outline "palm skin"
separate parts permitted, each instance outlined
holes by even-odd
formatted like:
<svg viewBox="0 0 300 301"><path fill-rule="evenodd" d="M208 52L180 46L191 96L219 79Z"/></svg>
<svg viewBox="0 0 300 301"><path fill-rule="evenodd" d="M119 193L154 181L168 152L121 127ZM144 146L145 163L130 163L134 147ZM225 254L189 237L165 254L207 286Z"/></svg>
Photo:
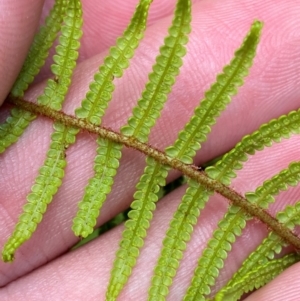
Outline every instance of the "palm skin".
<svg viewBox="0 0 300 301"><path fill-rule="evenodd" d="M299 33L300 1L268 1L200 0L194 1L192 31L183 67L163 112L150 137L150 144L161 149L172 143L208 87L232 56L254 19L260 19L265 23L258 53L245 84L219 119L201 150L197 154L195 162L201 164L231 149L244 135L253 131L263 123L299 107L300 93L300 61L299 57L300 37ZM67 151L68 164L64 182L33 237L20 248L13 264L0 263L0 300L103 300L115 252L121 237L122 226L116 228L75 252L65 253L78 241L71 231L72 219L75 215L78 203L88 179L91 175L95 148L95 137L84 132L78 136L77 143ZM0 202L1 246L11 233L27 194L47 151L53 122L41 117L32 123L20 140L1 156ZM78 66L63 111L72 114L82 99L94 74L116 37L121 34L129 20L137 1L83 1L84 21L82 44ZM117 130L125 123L142 90L171 20L175 0L153 1L149 17L149 25L144 39L123 78L116 81L116 89L111 103L102 124ZM4 100L19 71L40 19L50 7L52 1L46 1L43 11L43 1L1 1L0 10L7 12L2 18L3 23L0 50L0 78L2 85L0 97ZM160 201L140 257L127 286L120 296L120 300L145 300L154 267L168 223L184 192L184 188L179 188ZM231 185L240 193L253 190L265 180L287 166L290 161L299 160L300 137L295 136L250 158ZM218 221L227 209L227 201L218 195L214 195L202 213L169 295L169 300L181 300L189 283L196 262ZM98 219L98 227L130 205L135 185L141 174L145 163L144 156L126 148L113 189ZM225 283L245 258L266 235L267 229L257 221L249 223L242 237L237 240L218 280L218 287ZM296 264L268 285L250 296L247 300L297 300L297 273L300 267ZM300 188L295 188L280 194L269 212L274 213L289 203L295 203ZM44 89L42 80L50 76L46 68L26 95L26 99L33 100ZM1 121L6 117L8 106L4 105L0 115ZM178 174L172 172L167 180L173 180Z"/></svg>

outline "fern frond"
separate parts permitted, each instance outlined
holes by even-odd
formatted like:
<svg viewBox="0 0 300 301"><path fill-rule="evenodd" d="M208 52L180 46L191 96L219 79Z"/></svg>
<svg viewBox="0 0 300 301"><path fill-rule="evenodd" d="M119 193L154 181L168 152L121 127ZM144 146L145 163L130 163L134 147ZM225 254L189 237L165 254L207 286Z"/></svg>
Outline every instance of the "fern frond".
<svg viewBox="0 0 300 301"><path fill-rule="evenodd" d="M117 170L119 166L119 160L121 157L121 151L122 145L104 139L98 138L97 141L98 146L97 149L97 155L94 161L94 176L90 179L88 184L85 189L85 193L78 205L79 209L73 221L72 229L75 235L85 238L86 237L93 232L93 229L96 224L97 217L99 216L99 212L108 194L110 193Z"/></svg>
<svg viewBox="0 0 300 301"><path fill-rule="evenodd" d="M200 106L195 109L194 115L190 122L185 126L184 130L180 132L179 136L174 145L167 148L166 150L166 154L173 158L180 158L185 164L192 164L192 159L195 155L197 150L200 148L200 144L205 141L210 130L210 126L214 124L216 119L225 108L232 98L229 97L237 93L237 87L243 85L243 79L248 73L248 71L252 64L256 52L256 48L259 41L262 24L260 21L255 21L252 25L250 30L242 45L235 53L233 60L223 69L223 73L217 76L217 82L205 93L205 97L201 102Z"/></svg>
<svg viewBox="0 0 300 301"><path fill-rule="evenodd" d="M300 260L300 255L296 253L291 254L287 255L280 259L274 259L256 267L255 269L245 275L238 281L232 286L227 289L220 294L217 294L214 300L217 301L236 301L240 299L243 294L259 288L263 286L272 280L283 271L292 265Z"/></svg>
<svg viewBox="0 0 300 301"><path fill-rule="evenodd" d="M15 107L10 111L10 115L3 124L0 125L0 154L4 152L10 146L18 140L30 123L30 122L36 118L37 117L33 114L27 111Z"/></svg>
<svg viewBox="0 0 300 301"><path fill-rule="evenodd" d="M270 179L265 181L261 187L257 188L255 192L249 192L245 194L246 197L249 202L257 204L261 208L267 209L270 203L272 203L275 201L274 196L278 194L280 191L284 191L288 189L288 186L295 186L299 184L300 178L300 162L294 162L289 165L287 169L282 170L281 172Z"/></svg>
<svg viewBox="0 0 300 301"><path fill-rule="evenodd" d="M79 118L84 118L89 122L93 124L100 125L101 123L101 119L112 97L112 93L115 87L112 81L114 77L121 77L123 74L123 70L129 67L129 60L133 57L135 49L138 47L139 43L143 36L146 25L149 7L153 0L140 0L140 1L128 26L121 37L117 39L116 46L111 47L108 56L104 59L104 63L94 77L94 81L89 85L89 91L86 95L86 97L82 102L81 107L75 110L76 116Z"/></svg>
<svg viewBox="0 0 300 301"><path fill-rule="evenodd" d="M122 37L117 40L117 46L111 48L110 55L104 60L104 65L100 67L100 71L95 76L95 81L90 85L90 89L82 103L82 107L76 110L76 114L81 117L86 116L88 121L101 123L101 119L108 104L112 97L112 92L114 88L112 81L112 77L117 75L121 76L124 69L129 66L129 61L143 36L147 20L149 7L152 1L148 0L141 0L127 29L124 33ZM94 176L90 179L88 184L85 189L85 193L82 199L79 203L79 209L73 220L72 229L76 236L85 237L92 232L101 208L113 184L113 179L118 170L121 153L122 145L109 141L105 141L99 138L97 141L98 146L96 151L97 153L94 164ZM94 115L89 119L90 115ZM100 107L96 108L97 104Z"/></svg>
<svg viewBox="0 0 300 301"><path fill-rule="evenodd" d="M252 270L258 266L265 264L270 260L274 259L275 254L279 254L281 251L283 246L285 246L285 242L276 234L274 232L270 232L267 238L260 244L255 251L251 253L248 257L243 263L241 267L234 275L226 285L218 292L217 296L221 295L236 284L236 282L240 282L240 279ZM293 230L296 225L300 225L300 201L293 206L288 206L281 212L277 213L276 218L277 216L278 221L289 228L289 229Z"/></svg>
<svg viewBox="0 0 300 301"><path fill-rule="evenodd" d="M30 84L34 79L34 78L39 72L41 68L44 64L50 49L61 27L63 17L66 7L66 0L56 0L54 5L46 19L45 26L42 26L36 35L22 68L12 88L11 93L13 96L22 97ZM5 123L0 125L0 153L2 153L11 145L17 141L32 120L33 120L37 117L33 114L15 107L10 112L10 116L6 119Z"/></svg>
<svg viewBox="0 0 300 301"><path fill-rule="evenodd" d="M299 134L300 130L298 126L300 122L300 110L290 112L288 115L284 115L267 123L262 125L258 130L251 134L246 136L229 152L214 166L210 166L204 171L212 178L221 181L224 185L229 185L232 178L236 177L234 170L238 170L242 168L243 162L247 161L248 155L253 155L256 151L260 151L265 147L271 146L275 142L280 142L282 138L289 138L291 134Z"/></svg>
<svg viewBox="0 0 300 301"><path fill-rule="evenodd" d="M175 76L179 74L179 69L182 64L181 58L185 53L185 45L188 40L187 34L191 31L189 25L191 20L190 11L190 6L184 7L180 2L174 15L176 16L172 25L169 30L169 35L165 40L165 45L160 48L160 55L156 58L156 63L153 67L153 71L149 76L149 81L146 85L146 89L143 93L142 98L138 101L138 105L133 110L133 117L129 118L128 124L121 129L122 134L132 135L142 141L147 141L151 128L159 116L160 112L175 81ZM105 195L94 185L88 185L86 188L86 195L92 194L96 196L92 198L85 196L79 205L84 207L79 211L73 222L73 230L76 235L84 237L91 233L96 222L96 220L104 200ZM107 145L105 143L102 147L122 149L122 147L110 141ZM91 181L95 183L97 178L102 181L106 181L103 173L97 173ZM96 205L93 201L98 194L102 195L98 197L103 200ZM109 156L104 162L108 162L114 158ZM94 212L93 216L89 213L93 207ZM113 182L110 181L109 189ZM114 159L120 160L120 156ZM98 179L98 185L101 185ZM181 11L182 16L178 13ZM109 174L111 180L113 179Z"/></svg>
<svg viewBox="0 0 300 301"><path fill-rule="evenodd" d="M44 213L53 196L57 192L64 174L63 169L66 164L65 157L65 152L69 145L75 142L75 137L79 130L74 128L67 127L57 121L53 126L55 130L51 137L51 144L44 165L39 171L39 175L36 179L31 192L27 197L28 203L23 207L24 213L21 215L13 233L5 245L3 251L2 256L4 261L12 261L16 250L23 242L29 239L35 230L37 225L41 220ZM81 3L77 0L70 0L66 9L66 14L62 28L62 35L59 40L60 44L56 48L58 55L54 57L56 64L52 65L52 69L57 77L57 82L49 80L42 96L38 97L38 101L51 108L59 110L67 92L70 84L72 74L75 67L78 54L79 43L78 39L81 37L82 15Z"/></svg>
<svg viewBox="0 0 300 301"><path fill-rule="evenodd" d="M66 0L56 0L53 7L49 13L45 21L45 25L40 27L39 32L35 36L33 43L30 49L23 66L11 90L11 93L13 96L22 97L30 84L33 82L34 78L39 72L49 54L49 50L53 44L56 37L61 28L61 25L68 1Z"/></svg>
<svg viewBox="0 0 300 301"><path fill-rule="evenodd" d="M125 222L125 229L122 234L122 239L120 243L120 247L116 254L116 257L113 268L111 272L111 277L105 299L111 301L116 299L129 278L132 268L136 265L136 260L139 254L139 250L144 244L143 238L146 237L146 231L149 227L155 207L155 203L158 199L157 194L159 187L165 185L165 181L168 171L168 169L152 159L148 157L146 160L147 162L147 166L144 171L144 173L136 187L137 189L134 195L134 201L131 205L131 210L128 214L130 219ZM140 200L145 200L146 198L147 202Z"/></svg>
<svg viewBox="0 0 300 301"><path fill-rule="evenodd" d="M186 54L186 50L184 46L188 41L188 35L190 31L191 13L191 4L190 0L179 0L176 5L175 14L172 24L168 31L169 35L164 39L164 44L160 49L160 55L156 58L156 63L153 67L153 71L149 76L149 80L138 104L133 110L133 116L128 119L127 125L121 128L121 132L127 136L133 136L143 142L147 141L151 129L158 118L169 93L175 81L175 77L179 74L179 70L182 64L182 57ZM139 251L143 244L143 239L146 235L146 231L150 224L152 217L152 211L156 208L155 203L158 199L157 195L160 186L165 185L165 179L168 173L168 168L147 157L147 166L144 171L144 173L136 187L137 191L134 195L134 201L131 206L132 210L129 213L130 220L125 223L125 229L116 260L115 260L106 296L108 300L115 300L131 274L131 270L135 264ZM131 255L131 249L136 250ZM137 240L139 245L135 245ZM127 272L122 272L123 268Z"/></svg>
<svg viewBox="0 0 300 301"><path fill-rule="evenodd" d="M178 138L173 146L166 148L166 154L172 157L176 157L188 164L192 163L193 157L198 149L201 147L201 143L206 140L206 136L210 130L209 126L213 124L220 113L230 101L230 96L236 93L237 87L243 83L243 77L248 74L248 69L252 64L259 38L262 25L259 21L256 21L251 28L241 47L235 53L235 57L230 64L225 67L223 73L217 76L217 80L210 90L205 93L205 99L201 101L199 106L195 109L195 113L191 120L180 133ZM175 275L181 258L185 249L186 245L190 238L190 235L202 209L212 193L199 184L192 181L188 181L189 186L184 197L171 222L165 238L163 242L163 246L154 274L149 292L149 300L165 300L165 297L168 293L168 288L172 283L172 279Z"/></svg>
<svg viewBox="0 0 300 301"><path fill-rule="evenodd" d="M54 125L55 132L51 136L52 141L50 145L44 165L39 169L39 175L36 179L34 184L31 189L31 193L27 197L28 202L24 205L22 214L20 215L19 220L12 234L5 244L2 253L2 258L4 262L13 261L15 252L18 247L31 237L36 228L38 223L40 223L48 205L52 200L53 195L57 192L58 188L61 184L64 173L64 169L66 165L65 154L65 148L69 145L75 142L75 136L79 129L71 129L60 123L57 121Z"/></svg>
<svg viewBox="0 0 300 301"><path fill-rule="evenodd" d="M55 79L49 79L42 95L38 97L37 101L39 104L47 106L55 110L61 110L62 105L70 85L73 72L76 65L76 61L78 57L78 50L80 46L79 40L83 34L81 28L83 23L82 16L82 10L80 1L74 0L70 0L67 8L65 17L63 19L64 24L61 29L61 34L59 38L59 44L56 48L56 54L52 57L55 63L50 66Z"/></svg>
<svg viewBox="0 0 300 301"><path fill-rule="evenodd" d="M229 75L229 83L232 83L232 78L234 78L233 82L235 82L235 89L237 85L238 87L238 82L242 82L242 77L248 73L244 70L251 66L251 64L259 38L260 31L261 27L261 23L257 21L253 25L249 34L244 42L244 47L240 48L236 53L237 58L240 54L243 59L241 60L235 59L231 62L232 68L227 67L226 71ZM177 153L177 157L185 162L191 163L192 159L190 156L195 154L195 150L196 150L201 146L197 141L198 136L197 133L200 130L193 125L193 132L189 140L188 138L186 142L183 138L184 143L178 143L177 149L179 149L179 153ZM175 148L173 146L166 149L167 154L172 157L174 155L174 151L169 151ZM207 129L207 123L201 124L201 121L200 124L196 123L195 125L200 127L203 126L204 130ZM109 290L113 291L117 284L117 279L113 285L109 286ZM225 78L221 76L218 76L219 81L218 83L222 82L224 83ZM228 96L234 93L233 89L227 89ZM178 141L182 142L181 138L187 133L182 132L179 137ZM217 114L207 119L211 122L211 119L216 117L219 115ZM145 202L149 201L146 199L139 199ZM195 118L193 116L191 120L191 124ZM113 294L108 292L107 297ZM237 72L240 76L235 76ZM236 69L236 63L239 66ZM218 84L217 84L213 87L218 87ZM168 290L165 286L165 292ZM231 72L227 70L227 69L231 69ZM110 280L113 281L114 277ZM238 71L239 69L244 71ZM128 130L128 127L125 129ZM188 228L189 226L185 227Z"/></svg>
<svg viewBox="0 0 300 301"><path fill-rule="evenodd" d="M185 301L200 300L205 300L204 295L208 295L210 292L210 286L214 285L216 279L219 273L219 271L223 266L224 260L231 249L231 244L235 242L236 236L240 236L243 229L246 225L246 221L252 218L239 207L231 205L224 218L218 223L218 229L214 232L213 237L208 243L207 247L204 251L198 262L198 266L195 270L192 282L188 289L184 299ZM264 182L262 186L258 187L255 192L246 193L247 200L267 210L269 204L274 202L274 195L277 195L280 191L285 190L290 186L294 186L298 184L300 180L300 162L290 164L288 168Z"/></svg>
<svg viewBox="0 0 300 301"><path fill-rule="evenodd" d="M169 35L164 39L164 44L160 49L160 54L156 59L156 63L153 67L153 71L149 75L149 81L146 85L146 88L142 94L142 98L138 101L138 105L133 110L133 116L128 119L127 125L121 128L121 133L127 136L133 136L142 142L148 141L149 134L151 129L154 125L167 99L167 95L169 94L182 65L182 58L186 53L186 49L184 45L188 43L188 35L191 30L190 26L191 18L191 6L189 1L178 1L172 26L168 29Z"/></svg>
<svg viewBox="0 0 300 301"><path fill-rule="evenodd" d="M235 206L231 206L223 219L218 225L218 229L214 231L213 238L208 243L207 248L203 251L202 256L199 260L197 268L194 272L194 276L191 284L184 298L184 301L200 300L205 300L204 296L210 294L210 286L214 285L220 269L223 268L223 261L227 256L227 252L231 250L231 244L235 242L235 237L241 234L243 228L245 227L246 223L245 217L239 213L241 209Z"/></svg>
<svg viewBox="0 0 300 301"><path fill-rule="evenodd" d="M157 264L154 270L154 275L151 282L148 299L149 301L164 300L167 295L168 295L169 291L168 287L172 284L173 279L179 266L179 263L183 256L183 253L186 248L186 242L190 241L190 236L193 230L193 226L197 223L198 218L200 214L200 210L203 209L211 193L198 183L191 180L188 181L189 186L170 224L170 226L163 241L163 247Z"/></svg>

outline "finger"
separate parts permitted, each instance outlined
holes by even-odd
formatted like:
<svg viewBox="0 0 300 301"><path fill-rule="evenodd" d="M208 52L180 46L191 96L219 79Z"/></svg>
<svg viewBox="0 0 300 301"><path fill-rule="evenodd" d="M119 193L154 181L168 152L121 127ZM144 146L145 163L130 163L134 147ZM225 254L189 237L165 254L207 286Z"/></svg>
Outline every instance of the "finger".
<svg viewBox="0 0 300 301"><path fill-rule="evenodd" d="M26 0L21 2L16 0L9 1L1 0L0 5L1 16L0 19L1 24L0 39L0 80L1 84L0 97L0 105L2 104L19 72L28 50L33 39L34 34L37 28L43 4L43 0L33 0L35 1Z"/></svg>
<svg viewBox="0 0 300 301"><path fill-rule="evenodd" d="M219 1L194 5L193 26L189 48L181 73L150 139L150 144L161 149L173 142L179 131L192 114L194 108L203 94L203 87L207 88L225 63L229 61L235 48L240 44L253 19L258 17L265 22L263 37L255 63L248 78L240 93L222 115L196 158L196 163L202 163L221 154L233 146L245 134L254 130L262 123L298 107L297 102L300 94L299 75L300 61L298 57L297 35L294 27L300 13L299 6L294 7L292 3L278 1L279 10L273 11L274 1L258 3L249 9L246 1L235 6L236 12L231 9L232 2L228 0L220 5ZM77 203L92 172L93 158L95 154L95 136L83 133L78 136L77 142L67 153L68 165L64 182L34 236L21 248L13 265L2 264L0 268L3 274L0 281L2 285L59 255L70 247L76 240L71 231L71 221L77 210ZM1 244L11 233L27 194L42 163L49 144L49 137L52 130L50 121L43 118L34 121L18 143L11 147L2 157L2 176L0 180L1 202ZM129 69L121 80L116 81L116 89L113 100L104 119L104 124L116 130L125 123L142 90L149 71L172 18L162 20L148 28L146 36ZM130 205L136 183L144 167L144 157L131 150L125 149L121 166L111 193L98 220L98 226ZM78 106L86 91L88 84L103 58L102 54L83 63L78 67L64 110L69 113L73 113L73 109ZM41 91L41 87L37 87L28 94L29 99L34 99ZM31 256L38 245L41 252L36 256ZM274 25L277 31L278 38L274 44ZM282 83L288 83L284 90ZM220 18L224 24L220 28Z"/></svg>

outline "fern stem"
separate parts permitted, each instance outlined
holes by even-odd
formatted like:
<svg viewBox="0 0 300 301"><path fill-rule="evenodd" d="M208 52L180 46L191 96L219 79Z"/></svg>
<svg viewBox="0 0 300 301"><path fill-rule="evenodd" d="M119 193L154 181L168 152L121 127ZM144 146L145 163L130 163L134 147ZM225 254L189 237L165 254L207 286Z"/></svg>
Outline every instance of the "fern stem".
<svg viewBox="0 0 300 301"><path fill-rule="evenodd" d="M9 96L7 101L23 109L31 112L35 114L44 116L69 126L73 126L85 131L96 134L100 137L125 145L125 146L139 151L147 156L152 157L163 165L167 165L174 169L179 171L186 176L201 184L208 190L212 190L223 196L235 205L242 208L247 213L260 220L289 244L300 250L300 238L287 228L280 223L263 209L253 203L249 203L245 198L231 188L217 181L210 178L203 172L199 171L197 167L190 164L186 164L175 158L173 159L168 156L163 152L150 146L149 144L143 143L132 137L128 137L101 126L96 126L86 122L86 121L67 114L50 109L44 106L38 105L20 98Z"/></svg>

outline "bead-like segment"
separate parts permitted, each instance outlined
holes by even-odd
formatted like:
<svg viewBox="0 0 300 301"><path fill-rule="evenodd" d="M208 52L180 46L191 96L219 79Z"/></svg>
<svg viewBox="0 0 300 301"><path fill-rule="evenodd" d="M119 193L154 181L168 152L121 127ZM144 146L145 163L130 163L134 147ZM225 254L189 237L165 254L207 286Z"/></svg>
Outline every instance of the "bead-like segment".
<svg viewBox="0 0 300 301"><path fill-rule="evenodd" d="M224 185L229 185L232 179L236 177L235 170L239 170L243 168L243 163L247 160L249 155L253 155L254 153L272 145L274 142L278 143L283 138L288 138L293 134L300 134L300 110L290 112L288 115L284 115L261 126L258 130L251 134L246 136L229 152L214 166L211 166L206 169L206 173L212 178L221 181Z"/></svg>
<svg viewBox="0 0 300 301"><path fill-rule="evenodd" d="M186 244L190 239L193 229L197 222L201 209L203 209L210 196L211 192L209 192L200 184L190 180L188 182L189 187L186 192L181 202L170 223L169 229L167 231L166 236L163 241L163 246L156 266L154 270L154 275L151 282L151 286L149 290L148 301L164 300L169 292L169 286L171 286L173 279L176 274L181 259L186 248Z"/></svg>
<svg viewBox="0 0 300 301"><path fill-rule="evenodd" d="M146 235L153 215L152 213L156 207L155 203L158 201L157 193L160 187L165 185L165 181L168 171L167 167L162 166L151 158L147 158L147 165L144 171L144 173L136 187L137 189L134 195L134 200L131 206L131 210L128 215L129 219L125 224L125 230L123 231L119 249L117 252L113 267L109 284L106 294L106 299L111 301L116 299L127 281L139 255L139 249L143 246Z"/></svg>
<svg viewBox="0 0 300 301"><path fill-rule="evenodd" d="M94 162L94 170L95 174L94 177L89 180L89 184L86 187L84 196L82 200L79 204L79 209L73 221L72 229L76 236L79 236L84 238L93 232L99 212L108 194L110 193L117 170L119 166L119 160L121 157L121 151L122 145L100 138L97 141L98 145L97 152ZM98 185L100 181L102 185Z"/></svg>

